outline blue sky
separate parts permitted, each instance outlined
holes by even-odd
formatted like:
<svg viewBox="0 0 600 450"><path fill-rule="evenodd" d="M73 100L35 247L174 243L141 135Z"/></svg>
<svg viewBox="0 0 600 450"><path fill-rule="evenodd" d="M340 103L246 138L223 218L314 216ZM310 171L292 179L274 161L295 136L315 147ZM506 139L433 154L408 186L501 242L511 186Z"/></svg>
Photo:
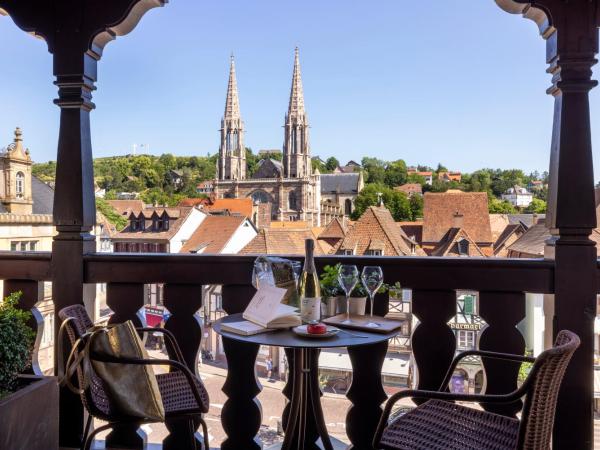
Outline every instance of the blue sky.
<svg viewBox="0 0 600 450"><path fill-rule="evenodd" d="M255 150L281 147L283 136L282 126L290 89L294 46L300 47L306 102L310 123L313 155L334 156L343 161L369 155L388 160L403 158L410 164L434 165L441 161L451 169L470 171L483 167L522 168L528 171L547 170L552 118L552 99L544 93L551 80L545 72L545 45L533 23L501 11L492 1L433 0L425 2L390 0L306 0L300 3L280 0L231 0L225 4L217 1L173 0L168 5L147 14L135 31L109 44L100 63L92 125L94 156L129 154L133 143L149 144L151 153L171 152L180 155L215 153L218 147L220 119L223 113L230 52L235 52L242 114L247 126L246 144ZM0 51L3 63L0 72L0 144L10 143L14 126L21 126L35 161L55 159L59 111L51 102L56 93L51 74L51 60L44 43L19 31L9 18L0 18ZM600 108L600 89L591 94L593 119ZM600 145L600 126L595 126L594 144ZM600 178L599 162L594 173Z"/></svg>

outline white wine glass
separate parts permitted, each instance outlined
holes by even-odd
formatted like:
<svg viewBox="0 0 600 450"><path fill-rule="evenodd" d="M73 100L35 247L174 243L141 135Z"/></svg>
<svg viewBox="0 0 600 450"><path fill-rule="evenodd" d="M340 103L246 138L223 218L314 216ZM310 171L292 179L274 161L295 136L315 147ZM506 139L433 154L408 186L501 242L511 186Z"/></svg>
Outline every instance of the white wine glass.
<svg viewBox="0 0 600 450"><path fill-rule="evenodd" d="M359 280L359 273L358 268L354 265L340 265L338 275L338 280L341 287L345 293L346 299L346 319L340 323L351 323L350 316L350 309L349 298L351 293L354 289Z"/></svg>
<svg viewBox="0 0 600 450"><path fill-rule="evenodd" d="M380 266L364 266L361 277L362 283L369 295L370 301L370 322L366 325L367 327L376 328L380 327L381 325L373 321L374 296L383 284L383 272Z"/></svg>

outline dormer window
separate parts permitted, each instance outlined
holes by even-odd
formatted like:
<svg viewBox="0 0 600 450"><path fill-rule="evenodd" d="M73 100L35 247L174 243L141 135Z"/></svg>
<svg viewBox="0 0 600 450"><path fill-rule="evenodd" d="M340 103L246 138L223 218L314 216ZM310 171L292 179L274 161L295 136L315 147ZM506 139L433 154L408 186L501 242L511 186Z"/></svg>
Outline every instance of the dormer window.
<svg viewBox="0 0 600 450"><path fill-rule="evenodd" d="M469 254L469 242L468 240L463 238L464 239L459 240L457 243L458 252L460 256L468 256Z"/></svg>
<svg viewBox="0 0 600 450"><path fill-rule="evenodd" d="M23 198L25 193L25 176L23 172L18 172L16 175L16 197L19 198Z"/></svg>

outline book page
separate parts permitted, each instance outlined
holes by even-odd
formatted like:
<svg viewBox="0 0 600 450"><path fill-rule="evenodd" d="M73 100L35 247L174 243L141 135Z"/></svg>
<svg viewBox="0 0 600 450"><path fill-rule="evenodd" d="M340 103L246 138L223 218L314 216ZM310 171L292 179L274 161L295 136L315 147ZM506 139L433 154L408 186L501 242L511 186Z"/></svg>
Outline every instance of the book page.
<svg viewBox="0 0 600 450"><path fill-rule="evenodd" d="M286 289L284 289L268 285L262 285L257 291L243 314L244 319L249 320L262 326L266 327L270 321L277 317L281 311L280 306L285 306L280 304L286 293Z"/></svg>

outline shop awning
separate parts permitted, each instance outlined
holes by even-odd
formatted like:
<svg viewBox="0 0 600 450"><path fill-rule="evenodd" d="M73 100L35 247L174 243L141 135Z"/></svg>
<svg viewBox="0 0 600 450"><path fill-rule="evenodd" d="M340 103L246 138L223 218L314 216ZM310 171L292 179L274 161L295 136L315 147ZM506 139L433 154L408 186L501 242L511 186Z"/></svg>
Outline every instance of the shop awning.
<svg viewBox="0 0 600 450"><path fill-rule="evenodd" d="M343 371L349 372L353 370L349 356L346 352L339 352L321 351L319 359L319 368L323 369ZM395 376L408 377L409 372L410 356L408 355L393 354L386 356L382 369L382 374L386 376Z"/></svg>

